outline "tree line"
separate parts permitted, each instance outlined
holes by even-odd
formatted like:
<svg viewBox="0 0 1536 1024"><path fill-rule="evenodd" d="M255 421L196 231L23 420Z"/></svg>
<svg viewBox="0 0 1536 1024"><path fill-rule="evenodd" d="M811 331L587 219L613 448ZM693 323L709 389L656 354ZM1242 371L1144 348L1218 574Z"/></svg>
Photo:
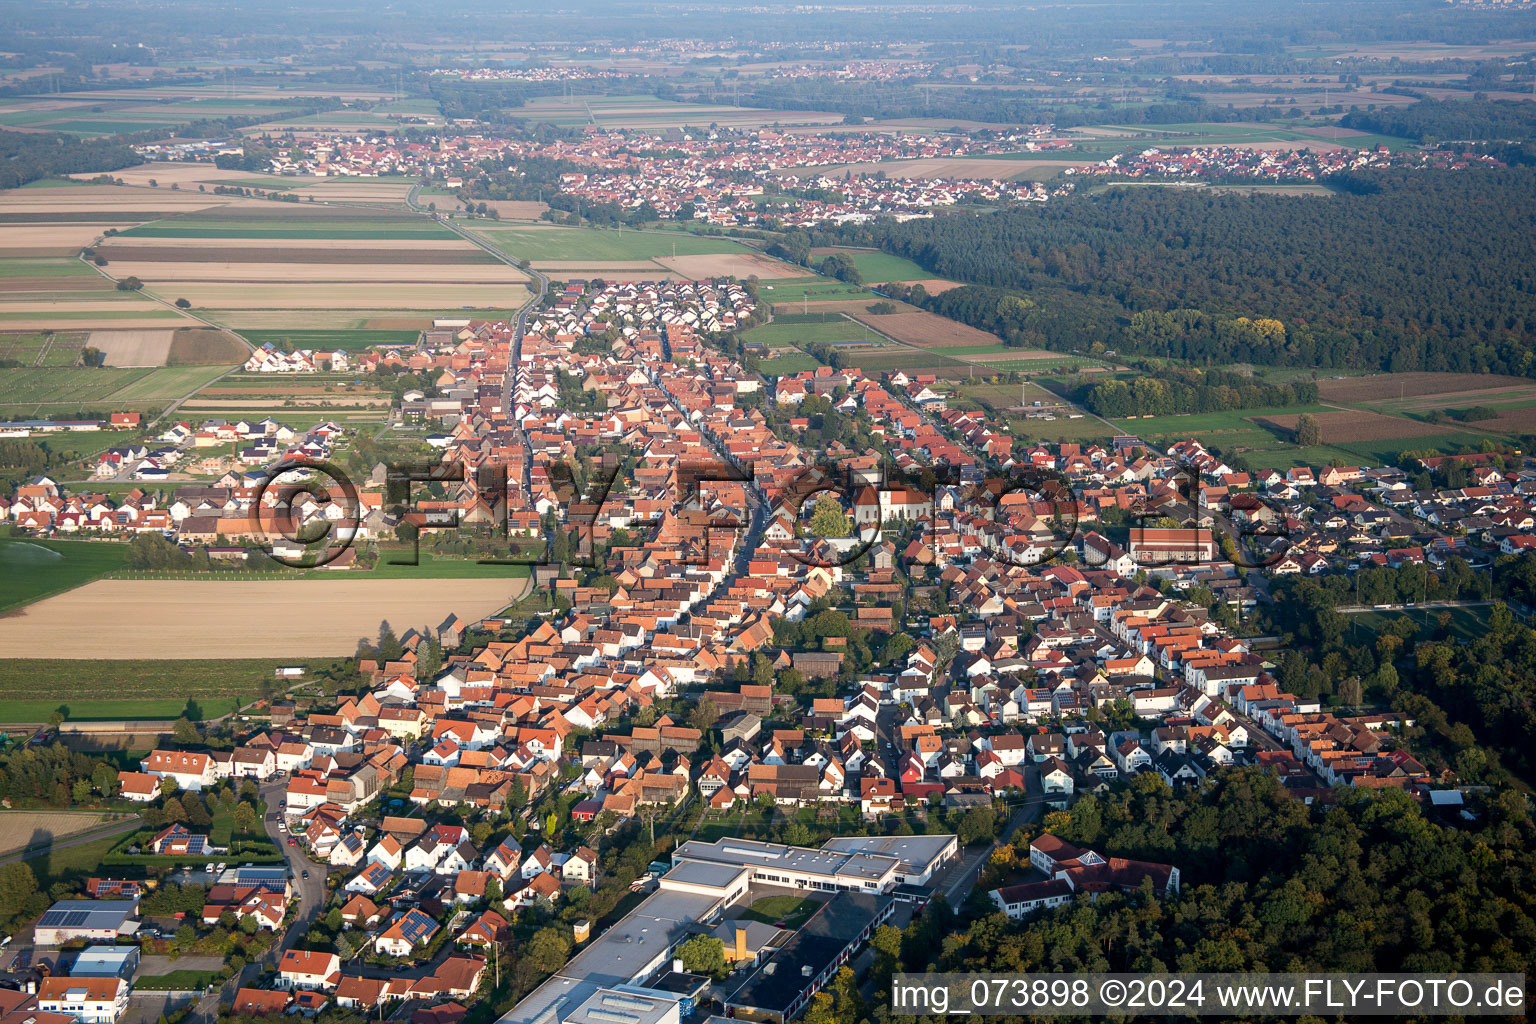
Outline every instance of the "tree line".
<svg viewBox="0 0 1536 1024"><path fill-rule="evenodd" d="M809 236L808 242L874 245L913 260L935 275L967 284L938 296L916 296L932 311L998 334L1010 345L1088 352L1096 343L1119 353L1211 364L1249 362L1267 365L1536 374L1536 307L1529 299L1536 286L1536 171L1528 167L1457 172L1389 171L1339 177L1340 194L1326 199L1218 194L1158 188L1120 189L987 214L959 214L896 225L867 225Z"/></svg>
<svg viewBox="0 0 1536 1024"><path fill-rule="evenodd" d="M1275 407L1316 403L1318 396L1317 384L1309 379L1285 384L1269 384L1252 377L1229 371L1173 367L1153 370L1130 381L1112 379L1095 384L1090 381L1080 384L1072 394L1073 400L1105 418L1214 412L1250 408Z"/></svg>

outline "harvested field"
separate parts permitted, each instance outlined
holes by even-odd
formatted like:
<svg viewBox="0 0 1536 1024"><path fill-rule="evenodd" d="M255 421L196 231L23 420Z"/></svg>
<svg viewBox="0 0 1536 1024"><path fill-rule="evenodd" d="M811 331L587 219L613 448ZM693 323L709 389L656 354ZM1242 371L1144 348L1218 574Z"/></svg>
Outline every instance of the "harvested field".
<svg viewBox="0 0 1536 1024"><path fill-rule="evenodd" d="M520 600L529 585L528 578L449 579L407 578L370 580L316 579L270 581L102 580L36 603L0 620L0 658L102 659L135 658L181 659L292 656L341 657L353 655L359 638L376 636L384 619L396 625L435 623L452 611L471 622ZM81 622L112 622L111 630L82 630Z"/></svg>
<svg viewBox="0 0 1536 1024"><path fill-rule="evenodd" d="M717 255L701 255L658 258L656 262L690 279L699 279L726 276L744 280L753 276L763 279L775 279L793 275L799 269L769 256L753 254L721 254Z"/></svg>
<svg viewBox="0 0 1536 1024"><path fill-rule="evenodd" d="M534 201L487 201L486 205L496 210L501 220L527 220L536 221L545 212L549 209L548 204Z"/></svg>
<svg viewBox="0 0 1536 1024"><path fill-rule="evenodd" d="M407 255L394 257L393 261L414 260L418 251L455 250L482 251L460 238L433 238L411 239L372 238L364 240L314 237L284 238L279 245L264 244L247 238L204 236L194 241L184 238L136 236L130 240L117 237L107 245L149 249L178 248L200 254L212 252L222 246L232 256L244 258L247 253L276 250L283 254L272 259L287 259L289 250L311 250L323 252L338 250L374 251L383 250L405 250ZM342 262L358 262L352 253L342 256L329 258ZM135 255L126 258L150 259L154 257ZM174 255L173 259L186 259L191 257Z"/></svg>
<svg viewBox="0 0 1536 1024"><path fill-rule="evenodd" d="M938 295L963 285L959 282L937 279L922 279L909 281L895 282L909 287L922 286L929 295Z"/></svg>
<svg viewBox="0 0 1536 1024"><path fill-rule="evenodd" d="M1485 374L1414 372L1355 377L1338 380L1320 380L1318 384L1320 397L1327 401L1360 403L1427 395L1457 395L1468 396L1498 389L1515 387L1530 388L1533 382L1522 378Z"/></svg>
<svg viewBox="0 0 1536 1024"><path fill-rule="evenodd" d="M76 313L62 313L51 316L0 316L0 330L11 331L74 330L135 329L144 328L147 323L160 323L173 327L186 321L171 311L162 309L157 312L151 311L135 314L92 315Z"/></svg>
<svg viewBox="0 0 1536 1024"><path fill-rule="evenodd" d="M164 281L148 281L147 287L166 299L185 298L195 307L223 310L319 310L407 308L412 309L463 306L479 308L515 308L527 300L527 291L521 283L493 285L335 283L321 284L282 283L251 284Z"/></svg>
<svg viewBox="0 0 1536 1024"><path fill-rule="evenodd" d="M1481 429L1514 434L1523 434L1536 433L1536 407L1502 409L1496 418L1472 422L1468 425Z"/></svg>
<svg viewBox="0 0 1536 1024"><path fill-rule="evenodd" d="M555 274L592 277L607 274L630 274L647 273L656 274L660 272L656 263L648 260L614 261L600 262L577 260L541 260L530 262L533 268Z"/></svg>
<svg viewBox="0 0 1536 1024"><path fill-rule="evenodd" d="M388 262L343 263L221 262L134 261L113 259L109 267L116 277L136 276L150 285L169 281L192 282L211 282L376 283L396 282L414 284L448 283L463 284L525 284L528 278L514 268L499 262L418 265L414 263ZM0 291L9 282L0 281Z"/></svg>
<svg viewBox="0 0 1536 1024"><path fill-rule="evenodd" d="M102 351L104 355L104 365L114 367L144 367L165 365L172 343L174 331L169 329L151 329L128 331L92 331L87 344Z"/></svg>
<svg viewBox="0 0 1536 1024"><path fill-rule="evenodd" d="M869 315L862 307L854 317L894 339L920 348L939 349L949 347L995 345L1001 340L992 334L925 311L903 312L880 316ZM1013 358L1025 358L1021 352Z"/></svg>
<svg viewBox="0 0 1536 1024"><path fill-rule="evenodd" d="M1053 177L1067 167L1084 166L1094 162L1094 158L1064 159L1035 158L995 159L980 157L935 157L927 158L846 164L819 168L820 172L830 177L839 178L851 172L854 176L883 172L893 178L953 178L995 180L1022 178L1029 180L1041 180ZM785 174L803 174L803 169L795 168Z"/></svg>
<svg viewBox="0 0 1536 1024"><path fill-rule="evenodd" d="M229 332L211 328L195 327L175 330L165 365L175 366L236 364L243 362L249 353L246 345Z"/></svg>
<svg viewBox="0 0 1536 1024"><path fill-rule="evenodd" d="M1319 427L1321 444L1402 439L1445 434L1447 428L1443 425L1432 424L1365 411L1341 410L1312 413ZM1293 432L1301 414L1252 417L1254 423L1275 427L1286 432Z"/></svg>
<svg viewBox="0 0 1536 1024"><path fill-rule="evenodd" d="M2 811L0 815L0 855L35 846L43 846L55 839L86 831L110 819L111 815L102 812L34 811Z"/></svg>

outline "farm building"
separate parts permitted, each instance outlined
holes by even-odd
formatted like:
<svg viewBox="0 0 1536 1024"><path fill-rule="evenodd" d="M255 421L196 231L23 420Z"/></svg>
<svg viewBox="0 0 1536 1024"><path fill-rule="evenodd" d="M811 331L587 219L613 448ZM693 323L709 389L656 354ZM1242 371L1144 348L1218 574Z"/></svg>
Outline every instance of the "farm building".
<svg viewBox="0 0 1536 1024"><path fill-rule="evenodd" d="M35 931L35 942L39 945L57 946L80 939L115 940L119 935L132 934L137 930L138 900L67 900L56 903L39 918Z"/></svg>

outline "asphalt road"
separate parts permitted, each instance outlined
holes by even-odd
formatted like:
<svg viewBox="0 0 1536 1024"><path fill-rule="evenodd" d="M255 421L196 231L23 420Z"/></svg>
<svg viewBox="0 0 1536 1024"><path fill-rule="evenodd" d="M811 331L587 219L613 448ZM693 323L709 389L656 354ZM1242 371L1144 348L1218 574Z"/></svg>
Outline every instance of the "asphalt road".
<svg viewBox="0 0 1536 1024"><path fill-rule="evenodd" d="M242 972L226 981L222 987L202 996L190 1018L202 1023L215 1020L220 1002L232 1003L239 987L250 983L264 971L276 967L283 951L293 947L318 916L325 902L328 865L309 858L300 847L287 845L288 837L278 829L286 782L280 779L260 785L260 793L269 808L265 826L268 835L284 854L292 879L291 886L297 901L293 919L279 941L272 946L264 956L246 966Z"/></svg>

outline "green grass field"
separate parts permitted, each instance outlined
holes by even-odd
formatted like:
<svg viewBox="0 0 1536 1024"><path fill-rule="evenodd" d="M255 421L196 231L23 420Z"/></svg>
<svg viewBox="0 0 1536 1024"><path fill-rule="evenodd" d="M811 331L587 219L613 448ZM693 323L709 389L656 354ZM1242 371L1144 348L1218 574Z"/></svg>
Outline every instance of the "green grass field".
<svg viewBox="0 0 1536 1024"><path fill-rule="evenodd" d="M807 919L821 906L820 902L790 895L764 897L758 900L742 913L741 917L772 924L782 921L792 928L797 927Z"/></svg>
<svg viewBox="0 0 1536 1024"><path fill-rule="evenodd" d="M779 280L772 280L760 283L760 297L774 305L776 313L789 303L832 301L866 301L872 304L882 300L881 296L861 286L847 284L827 277L814 277ZM797 311L792 307L782 311L792 313Z"/></svg>
<svg viewBox="0 0 1536 1024"><path fill-rule="evenodd" d="M1319 405L1298 405L1287 407L1272 407L1234 410L1212 413L1139 418L1118 419L1112 421L1126 433L1149 438L1175 435L1180 438L1217 434L1228 431L1250 433L1256 429L1261 430L1251 419L1273 416L1325 412L1327 407Z"/></svg>
<svg viewBox="0 0 1536 1024"><path fill-rule="evenodd" d="M869 331L862 325L838 316L825 322L802 324L787 324L773 323L751 329L741 335L743 341L763 343L771 347L782 347L788 345L799 347L813 344L846 341L861 341L869 338Z"/></svg>
<svg viewBox="0 0 1536 1024"><path fill-rule="evenodd" d="M6 581L4 588L0 588L0 612L8 611L48 596L76 587L121 568L126 554L126 545L110 542L0 539L0 574Z"/></svg>
<svg viewBox="0 0 1536 1024"><path fill-rule="evenodd" d="M858 252L851 255L865 283L880 284L895 281L911 281L933 279L934 275L913 262L900 257L884 253L870 253Z"/></svg>
<svg viewBox="0 0 1536 1024"><path fill-rule="evenodd" d="M120 837L115 835L62 849L55 849L26 860L26 864L31 867L41 889L45 891L57 883L87 877L97 872L103 858L113 847Z"/></svg>
<svg viewBox="0 0 1536 1024"><path fill-rule="evenodd" d="M1368 611L1344 616L1348 642L1369 641L1367 634L1380 633L1389 622L1407 619L1420 628L1419 637L1426 639L1435 635L1440 630L1439 615L1446 614L1450 615L1449 635L1458 639L1471 640L1483 636L1488 631L1488 617L1491 607L1428 609L1407 609L1391 611Z"/></svg>
<svg viewBox="0 0 1536 1024"><path fill-rule="evenodd" d="M812 370L820 365L816 359L808 355L801 354L781 356L762 361L759 365L759 371L765 375L772 376L794 375L806 370Z"/></svg>
<svg viewBox="0 0 1536 1024"><path fill-rule="evenodd" d="M40 722L62 707L70 720L171 720L189 711L199 718L219 717L260 696L264 685L274 681L274 670L280 666L305 665L313 669L334 665L332 659L286 659L90 660L8 659L0 662L0 722Z"/></svg>
<svg viewBox="0 0 1536 1024"><path fill-rule="evenodd" d="M0 418L27 418L29 411L54 412L109 406L157 407L188 393L222 373L227 367L203 366L148 368L73 368L44 366L0 369Z"/></svg>
<svg viewBox="0 0 1536 1024"><path fill-rule="evenodd" d="M268 342L278 342L284 339L290 340L294 348L362 350L376 345L397 344L414 344L419 338L420 332L408 330L272 330L242 330L243 336L254 345L258 347Z"/></svg>
<svg viewBox="0 0 1536 1024"><path fill-rule="evenodd" d="M475 233L514 258L538 261L580 261L607 262L649 260L674 256L750 253L756 251L730 239L706 237L678 232L642 232L570 227L541 227L520 228L476 228Z"/></svg>
<svg viewBox="0 0 1536 1024"><path fill-rule="evenodd" d="M0 278L39 277L89 277L96 276L93 269L76 259L30 259L9 258L0 260Z"/></svg>

